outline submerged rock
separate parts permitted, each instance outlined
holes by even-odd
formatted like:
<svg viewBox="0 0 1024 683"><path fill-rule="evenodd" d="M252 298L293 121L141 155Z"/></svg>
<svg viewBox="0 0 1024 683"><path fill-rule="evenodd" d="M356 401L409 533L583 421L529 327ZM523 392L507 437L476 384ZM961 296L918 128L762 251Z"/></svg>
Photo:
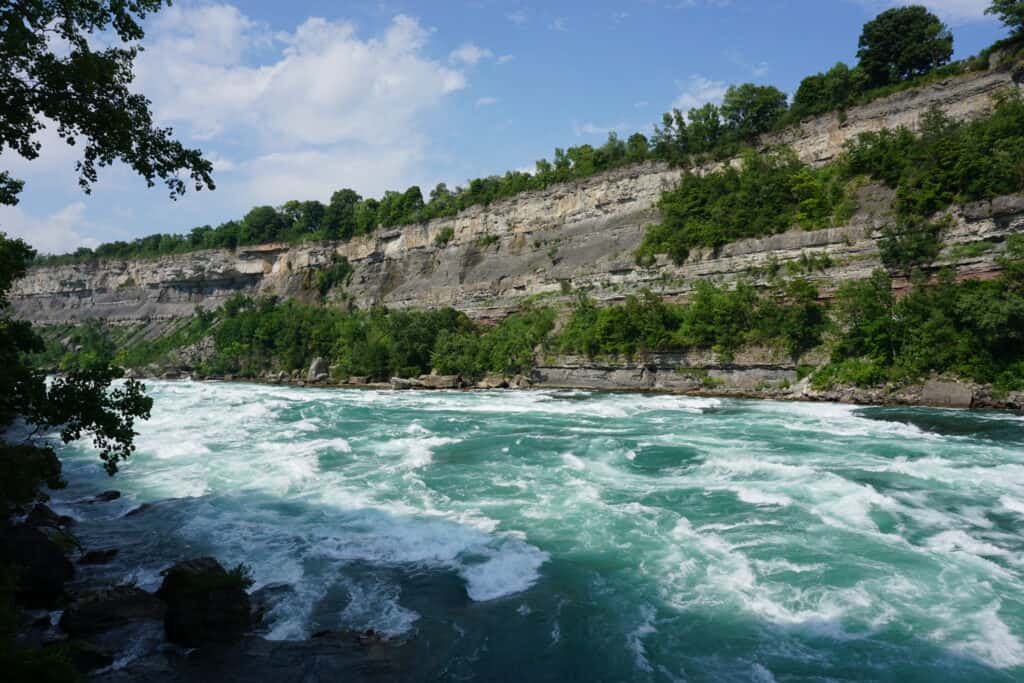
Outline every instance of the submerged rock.
<svg viewBox="0 0 1024 683"><path fill-rule="evenodd" d="M77 561L79 565L101 565L110 563L119 552L117 548L110 548L108 549L94 550L85 552Z"/></svg>
<svg viewBox="0 0 1024 683"><path fill-rule="evenodd" d="M118 499L121 497L121 493L116 490L107 490L81 502L89 503L110 502Z"/></svg>
<svg viewBox="0 0 1024 683"><path fill-rule="evenodd" d="M74 524L75 520L69 516L63 515L59 515L46 505L42 503L37 503L27 516L24 522L25 525L33 527L51 527L56 528L70 526Z"/></svg>
<svg viewBox="0 0 1024 683"><path fill-rule="evenodd" d="M74 567L65 555L61 547L38 529L23 524L0 531L0 565L12 565L17 572L18 580L17 595L21 603L29 607L54 607L63 595L64 583L74 577Z"/></svg>
<svg viewBox="0 0 1024 683"><path fill-rule="evenodd" d="M185 646L196 647L212 642L231 641L252 629L252 615L246 579L238 574L226 571L218 561L208 556L177 563L165 572L165 578L157 594L167 605L164 624L168 640Z"/></svg>

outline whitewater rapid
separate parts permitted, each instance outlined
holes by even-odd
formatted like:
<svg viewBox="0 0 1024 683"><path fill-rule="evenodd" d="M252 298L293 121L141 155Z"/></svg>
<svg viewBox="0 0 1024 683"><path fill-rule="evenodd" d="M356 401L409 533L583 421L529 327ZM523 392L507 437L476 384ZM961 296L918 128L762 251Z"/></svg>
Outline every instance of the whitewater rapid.
<svg viewBox="0 0 1024 683"><path fill-rule="evenodd" d="M92 547L120 546L117 564L92 570L94 579L131 577L150 590L159 584L159 571L178 558L202 554L251 565L257 588L277 583L290 587L268 617L267 638L298 639L322 629L375 629L394 639L431 643L425 666L440 678L488 680L513 666L523 679L648 680L1019 680L1024 668L1024 419L1008 414L574 392L395 392L289 388L222 383L150 382L154 417L139 427L138 451L111 482L87 443L62 448L70 487L55 498L59 510L80 517L83 540ZM75 505L74 500L111 486L124 491L122 499L105 506Z"/></svg>

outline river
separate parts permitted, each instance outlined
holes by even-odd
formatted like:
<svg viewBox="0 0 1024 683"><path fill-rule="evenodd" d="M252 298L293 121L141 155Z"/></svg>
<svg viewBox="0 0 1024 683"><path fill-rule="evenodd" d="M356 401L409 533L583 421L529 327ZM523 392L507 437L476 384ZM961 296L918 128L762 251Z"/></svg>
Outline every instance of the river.
<svg viewBox="0 0 1024 683"><path fill-rule="evenodd" d="M417 678L446 680L715 681L1007 681L1024 679L1024 419L1013 414L562 391L514 392L394 392L148 381L155 404L152 419L139 425L138 451L111 481L87 442L61 448L70 487L56 497L55 508L81 518L78 531L87 547L121 547L116 563L91 570L93 580L133 578L144 588L157 588L161 570L176 560L204 554L251 566L256 588L282 582L292 587L268 616L267 638L299 640L324 629L375 629L416 649ZM73 501L109 487L125 493L114 503L84 506ZM144 514L123 515L147 502Z"/></svg>

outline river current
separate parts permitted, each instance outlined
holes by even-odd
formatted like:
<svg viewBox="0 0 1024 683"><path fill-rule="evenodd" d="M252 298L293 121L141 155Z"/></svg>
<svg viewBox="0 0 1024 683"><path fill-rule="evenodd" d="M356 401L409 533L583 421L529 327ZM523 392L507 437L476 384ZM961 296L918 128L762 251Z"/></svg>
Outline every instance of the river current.
<svg viewBox="0 0 1024 683"><path fill-rule="evenodd" d="M87 442L61 448L70 487L55 498L57 509L81 518L78 531L88 548L121 547L116 564L91 570L96 580L134 578L143 588L156 589L160 570L179 559L207 554L251 566L256 588L280 582L289 586L268 617L267 638L301 639L325 629L374 629L416 650L415 665L424 680L733 681L1024 681L1024 418L1012 414L561 391L515 392L389 392L160 381L147 383L155 402L152 420L139 424L138 451L111 481ZM108 487L123 491L121 500L86 506L73 501ZM141 514L124 515L148 502Z"/></svg>

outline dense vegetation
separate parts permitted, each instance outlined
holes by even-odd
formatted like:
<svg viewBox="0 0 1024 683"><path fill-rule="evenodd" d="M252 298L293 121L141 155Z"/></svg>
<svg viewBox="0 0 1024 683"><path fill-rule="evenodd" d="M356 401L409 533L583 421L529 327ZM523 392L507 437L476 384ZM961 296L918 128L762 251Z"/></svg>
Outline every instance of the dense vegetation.
<svg viewBox="0 0 1024 683"><path fill-rule="evenodd" d="M631 296L621 305L599 308L583 295L579 298L558 340L558 346L562 351L590 355L633 355L637 353L710 349L727 358L744 346L758 345L782 349L795 356L820 344L826 321L825 309L817 302L817 289L802 278L782 283L769 291L760 293L750 284L742 281L732 288L701 281L686 305L668 304L649 292L638 297Z"/></svg>
<svg viewBox="0 0 1024 683"><path fill-rule="evenodd" d="M853 208L844 188L844 177L835 166L816 171L798 160L790 150L780 150L767 154L745 153L739 166L730 165L720 171L703 175L689 173L684 175L677 188L664 193L659 203L663 221L659 225L649 226L637 254L640 263L652 263L656 254L665 253L678 263L686 260L691 249L702 247L717 247L738 239L778 233L797 225L810 229L843 222Z"/></svg>
<svg viewBox="0 0 1024 683"><path fill-rule="evenodd" d="M703 175L686 173L678 187L663 194L660 204L662 223L648 228L636 257L642 263L650 263L656 254L666 254L681 263L693 248L719 246L743 238L775 234L796 226L816 228L844 221L853 207L847 185L865 177L896 189L896 219L883 233L883 257L894 270L906 270L915 265L925 265L938 254L940 225L928 220L934 213L954 203L970 202L1024 190L1024 168L1018 161L1024 154L1024 101L1018 96L1009 96L998 103L990 117L958 123L937 110L923 115L918 135L904 128L862 134L848 143L843 154L835 163L815 171L786 151L743 155L741 166L730 165L720 171Z"/></svg>
<svg viewBox="0 0 1024 683"><path fill-rule="evenodd" d="M951 273L943 273L936 282L928 282L918 274L909 293L901 298L893 297L889 275L882 271L876 272L871 279L843 284L837 294L833 311L838 330L831 363L816 376L815 383L822 386L837 383L865 386L919 378L933 372L950 374L992 384L1001 389L1024 389L1024 235L1008 239L1006 255L1002 259L1003 273L998 279L955 282Z"/></svg>
<svg viewBox="0 0 1024 683"><path fill-rule="evenodd" d="M198 311L186 324L169 336L130 345L118 354L117 361L135 368L164 359L168 352L212 335L215 345L213 356L199 363L200 372L256 377L266 371L304 370L315 356L330 359L335 377L361 376L386 381L394 376L413 377L436 370L444 374L460 374L474 380L491 371L511 375L531 369L535 346L546 339L554 324L553 310L526 308L493 327L483 327L451 308L428 311L412 311L377 309L345 311L267 297L258 299L236 296L215 313ZM96 343L77 352L89 354Z"/></svg>
<svg viewBox="0 0 1024 683"><path fill-rule="evenodd" d="M156 234L134 240L103 244L94 249L82 248L71 254L41 257L39 263L76 263L95 259L149 257L212 248L227 248L278 241L343 240L378 229L451 216L471 206L483 205L530 190L537 190L637 162L655 159L686 168L707 159L727 159L751 146L761 134L794 123L802 117L843 108L938 75L945 75L988 66L988 52L961 64L948 64L953 38L937 18L923 8L914 6L888 10L866 25L860 40L860 64L852 68L842 64L803 80L790 106L784 93L774 87L747 83L729 88L721 105L709 104L683 112L677 109L665 114L650 138L638 132L623 140L613 132L602 146L583 145L555 150L552 160L537 160L533 174L518 171L470 180L465 187L449 188L441 182L426 195L417 185L402 191L389 191L379 198L365 198L349 188L336 191L326 205L318 201L289 201L280 207L258 206L239 219L216 226L198 226L186 234ZM998 10L1011 28L1016 28L1012 3ZM819 223L827 208L817 207L811 213Z"/></svg>

